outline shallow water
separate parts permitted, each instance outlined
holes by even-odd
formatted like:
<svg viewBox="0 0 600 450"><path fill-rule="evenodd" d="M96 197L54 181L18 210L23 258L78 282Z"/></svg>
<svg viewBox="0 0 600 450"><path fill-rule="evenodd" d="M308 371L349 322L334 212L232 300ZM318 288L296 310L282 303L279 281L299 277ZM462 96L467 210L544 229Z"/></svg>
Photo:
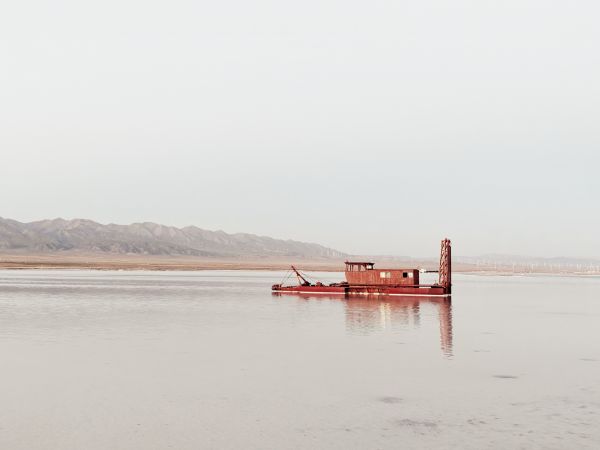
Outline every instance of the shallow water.
<svg viewBox="0 0 600 450"><path fill-rule="evenodd" d="M271 295L270 285L280 280L283 273L228 271L178 272L0 271L0 352L3 361L0 388L0 449L45 449L290 449L505 448L542 449L600 448L600 279L568 278L455 276L452 302L427 299L349 299ZM320 274L324 281L340 279L340 274Z"/></svg>

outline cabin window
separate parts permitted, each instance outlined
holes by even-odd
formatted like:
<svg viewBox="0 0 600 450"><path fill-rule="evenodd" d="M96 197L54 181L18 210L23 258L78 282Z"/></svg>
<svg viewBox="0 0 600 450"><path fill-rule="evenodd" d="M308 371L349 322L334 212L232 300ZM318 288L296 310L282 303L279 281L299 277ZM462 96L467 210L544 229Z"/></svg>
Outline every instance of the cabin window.
<svg viewBox="0 0 600 450"><path fill-rule="evenodd" d="M407 272L403 272L403 278L407 278L408 277L408 273Z"/></svg>
<svg viewBox="0 0 600 450"><path fill-rule="evenodd" d="M408 278L413 278L413 273L411 272L409 272L408 276L410 277Z"/></svg>
<svg viewBox="0 0 600 450"><path fill-rule="evenodd" d="M380 278L389 278L387 279L391 278L391 272L380 272Z"/></svg>

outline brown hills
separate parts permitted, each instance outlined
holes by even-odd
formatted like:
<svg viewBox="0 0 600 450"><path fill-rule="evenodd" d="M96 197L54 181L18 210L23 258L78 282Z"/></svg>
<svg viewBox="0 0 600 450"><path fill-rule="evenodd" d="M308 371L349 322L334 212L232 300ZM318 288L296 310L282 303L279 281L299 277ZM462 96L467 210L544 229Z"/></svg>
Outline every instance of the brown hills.
<svg viewBox="0 0 600 450"><path fill-rule="evenodd" d="M193 226L181 228L146 222L127 225L109 224L101 224L90 220L80 219L69 220L57 219L24 223L9 219L0 218L0 253L7 254L29 255L34 254L41 256L60 253L65 256L76 254L95 254L103 257L125 255L139 256L146 255L166 257L236 258L291 257L314 259L344 258L344 253L317 244L288 240L284 240L244 233L229 234L222 231L209 231Z"/></svg>

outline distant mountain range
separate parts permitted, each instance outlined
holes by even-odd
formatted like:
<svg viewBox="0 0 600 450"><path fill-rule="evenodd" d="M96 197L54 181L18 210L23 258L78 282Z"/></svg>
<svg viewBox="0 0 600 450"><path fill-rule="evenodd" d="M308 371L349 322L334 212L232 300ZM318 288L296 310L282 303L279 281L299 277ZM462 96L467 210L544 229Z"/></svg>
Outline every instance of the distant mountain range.
<svg viewBox="0 0 600 450"><path fill-rule="evenodd" d="M80 219L67 220L61 219L46 220L24 223L9 219L0 218L0 252L7 253L90 252L99 253L155 255L213 257L264 257L337 258L347 256L343 253L317 244L288 240L275 239L268 237L242 233L229 234L222 231L209 231L193 226L181 228L146 222L127 225L109 224L101 224L90 220Z"/></svg>
<svg viewBox="0 0 600 450"><path fill-rule="evenodd" d="M180 256L215 258L300 258L313 260L350 258L347 254L318 244L272 238L243 233L228 234L222 231L209 231L193 226L180 228L147 222L127 225L103 224L84 219L65 220L61 219L45 220L26 223L0 217L0 254L25 255L82 254ZM489 254L475 257L454 256L454 262L465 270L499 270L548 272L561 271L589 271L600 272L600 260L587 258L543 258L527 256ZM415 258L404 256L376 255L378 256L360 256L380 263L407 264L436 268L437 258Z"/></svg>

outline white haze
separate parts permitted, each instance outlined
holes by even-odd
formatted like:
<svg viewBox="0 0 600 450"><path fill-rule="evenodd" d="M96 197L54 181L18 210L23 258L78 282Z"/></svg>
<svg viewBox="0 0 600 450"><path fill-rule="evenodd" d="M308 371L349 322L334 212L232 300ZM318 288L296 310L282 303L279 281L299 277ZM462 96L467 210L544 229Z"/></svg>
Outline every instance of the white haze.
<svg viewBox="0 0 600 450"><path fill-rule="evenodd" d="M150 221L179 226L189 225L317 242L348 253L436 255L440 237L452 237L458 254L504 253L596 257L600 256L600 209L598 205L600 152L600 3L593 1L325 1L120 1L86 2L56 0L4 3L0 17L0 216L26 221L59 216L122 223Z"/></svg>

